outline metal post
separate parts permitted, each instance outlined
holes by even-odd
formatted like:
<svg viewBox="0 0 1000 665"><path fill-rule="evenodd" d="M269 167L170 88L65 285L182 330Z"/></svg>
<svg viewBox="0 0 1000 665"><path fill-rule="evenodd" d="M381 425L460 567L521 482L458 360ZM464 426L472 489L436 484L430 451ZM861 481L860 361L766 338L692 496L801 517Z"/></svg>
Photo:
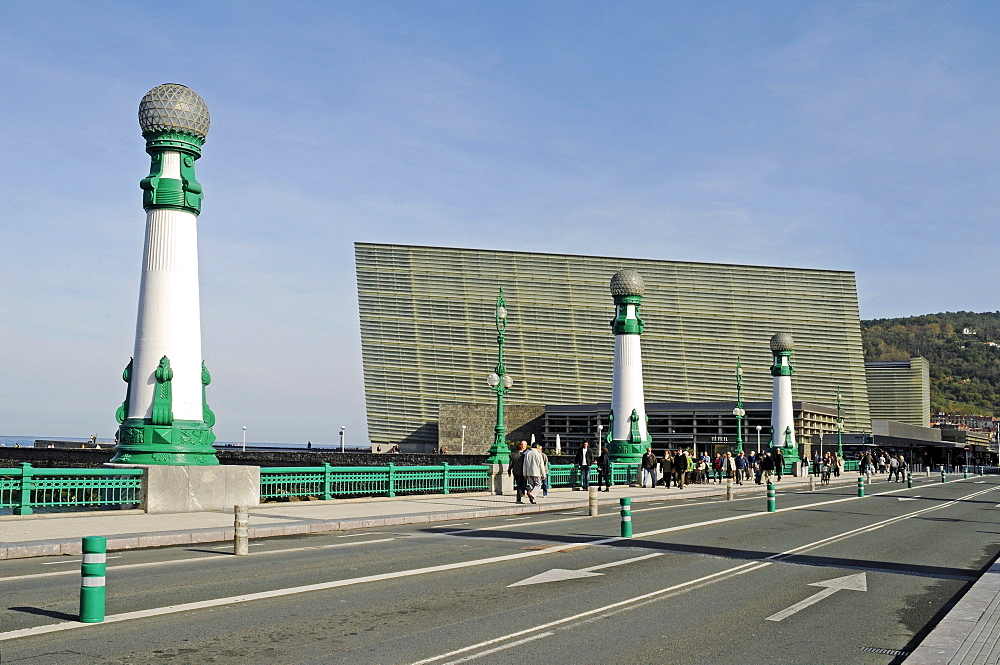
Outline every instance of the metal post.
<svg viewBox="0 0 1000 665"><path fill-rule="evenodd" d="M864 498L865 494L865 479L863 476L858 478L858 497Z"/></svg>
<svg viewBox="0 0 1000 665"><path fill-rule="evenodd" d="M248 525L249 519L247 506L236 505L234 508L234 554L240 556L249 555L248 530Z"/></svg>
<svg viewBox="0 0 1000 665"><path fill-rule="evenodd" d="M946 478L946 474L944 465L942 463L941 470L941 483L943 483L947 482Z"/></svg>
<svg viewBox="0 0 1000 665"><path fill-rule="evenodd" d="M395 467L394 463L388 463L388 497L396 497L395 486Z"/></svg>
<svg viewBox="0 0 1000 665"><path fill-rule="evenodd" d="M810 473L808 477L809 479L809 490L814 492L816 488L815 483L815 475L811 474Z"/></svg>
<svg viewBox="0 0 1000 665"><path fill-rule="evenodd" d="M447 463L443 463L443 494L449 494L449 480L448 469L449 465Z"/></svg>
<svg viewBox="0 0 1000 665"><path fill-rule="evenodd" d="M632 538L633 529L631 519L631 498L620 498L621 514L621 538Z"/></svg>
<svg viewBox="0 0 1000 665"><path fill-rule="evenodd" d="M731 478L728 478L726 485L726 500L730 501L734 499L734 493L733 482Z"/></svg>
<svg viewBox="0 0 1000 665"><path fill-rule="evenodd" d="M588 499L589 516L593 517L598 515L598 501L595 486L589 486L588 490L589 494Z"/></svg>
<svg viewBox="0 0 1000 665"><path fill-rule="evenodd" d="M776 489L774 484L769 481L767 485L767 512L776 512Z"/></svg>
<svg viewBox="0 0 1000 665"><path fill-rule="evenodd" d="M912 472L907 472L907 487L912 489L913 485L912 476Z"/></svg>
<svg viewBox="0 0 1000 665"><path fill-rule="evenodd" d="M963 468L964 472L964 479L968 479L968 466L964 466Z"/></svg>
<svg viewBox="0 0 1000 665"><path fill-rule="evenodd" d="M31 491L33 488L33 470L30 463L20 463L21 470L19 500L13 509L13 514L18 515L30 515L34 513L31 504Z"/></svg>
<svg viewBox="0 0 1000 665"><path fill-rule="evenodd" d="M330 500L333 498L332 493L332 468L328 462L324 462L323 499L326 500Z"/></svg>
<svg viewBox="0 0 1000 665"><path fill-rule="evenodd" d="M105 618L106 594L105 578L106 570L106 538L97 536L90 536L82 538L82 546L83 560L81 567L81 583L79 621L86 623L94 623L103 622Z"/></svg>
<svg viewBox="0 0 1000 665"><path fill-rule="evenodd" d="M503 397L513 387L513 379L507 372L504 360L504 345L507 316L506 302L503 296L503 288L501 287L496 303L495 314L495 325L497 333L498 359L494 372L487 376L488 386L497 394L497 414L494 440L485 463L505 465L509 462L510 452L506 442L506 431L504 421Z"/></svg>

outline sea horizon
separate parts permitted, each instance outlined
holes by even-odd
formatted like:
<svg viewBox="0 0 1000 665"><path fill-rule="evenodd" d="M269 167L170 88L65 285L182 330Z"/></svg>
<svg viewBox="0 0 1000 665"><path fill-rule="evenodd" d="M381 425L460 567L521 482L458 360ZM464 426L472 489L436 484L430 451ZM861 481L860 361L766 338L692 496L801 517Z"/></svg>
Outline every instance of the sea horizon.
<svg viewBox="0 0 1000 665"><path fill-rule="evenodd" d="M0 435L0 447L33 447L36 440L87 443L91 437L32 436L18 435ZM307 442L253 442L247 441L245 447L255 449L271 448L294 449L310 449ZM216 441L212 446L216 448L231 448L244 446L242 441ZM326 450L339 449L339 443L322 444L312 443L311 450L321 449ZM112 447L115 443L113 438L98 437L97 443L103 447ZM370 446L345 445L347 451L370 450Z"/></svg>

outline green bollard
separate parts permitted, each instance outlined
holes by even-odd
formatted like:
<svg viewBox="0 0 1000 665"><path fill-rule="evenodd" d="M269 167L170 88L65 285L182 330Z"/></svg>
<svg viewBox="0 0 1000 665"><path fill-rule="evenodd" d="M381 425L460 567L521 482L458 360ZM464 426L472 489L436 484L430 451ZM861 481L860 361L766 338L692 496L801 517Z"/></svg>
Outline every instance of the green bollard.
<svg viewBox="0 0 1000 665"><path fill-rule="evenodd" d="M621 514L621 538L632 538L633 529L631 519L631 510L630 506L631 502L630 498L620 498Z"/></svg>
<svg viewBox="0 0 1000 665"><path fill-rule="evenodd" d="M858 497L861 498L865 497L865 482L864 477L858 477Z"/></svg>
<svg viewBox="0 0 1000 665"><path fill-rule="evenodd" d="M941 474L941 483L945 483L946 481L946 475L944 467L942 465Z"/></svg>
<svg viewBox="0 0 1000 665"><path fill-rule="evenodd" d="M105 618L106 592L105 585L106 561L106 538L97 536L91 536L82 538L82 545L83 561L81 567L81 585L79 621L85 623L94 623L103 622Z"/></svg>
<svg viewBox="0 0 1000 665"><path fill-rule="evenodd" d="M776 491L774 483L768 482L767 487L767 512L776 512Z"/></svg>
<svg viewBox="0 0 1000 665"><path fill-rule="evenodd" d="M968 479L968 468L966 465L964 468L963 466L964 474L964 479Z"/></svg>
<svg viewBox="0 0 1000 665"><path fill-rule="evenodd" d="M909 488L913 488L912 473L907 472L907 487Z"/></svg>

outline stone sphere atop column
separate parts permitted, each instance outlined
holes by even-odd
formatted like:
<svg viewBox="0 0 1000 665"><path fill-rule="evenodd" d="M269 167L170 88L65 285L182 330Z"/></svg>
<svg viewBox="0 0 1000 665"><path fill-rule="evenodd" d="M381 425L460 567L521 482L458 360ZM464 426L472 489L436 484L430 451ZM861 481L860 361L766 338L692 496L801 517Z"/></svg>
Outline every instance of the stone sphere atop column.
<svg viewBox="0 0 1000 665"><path fill-rule="evenodd" d="M781 333L774 334L770 340L770 348L772 352L793 351L793 339L791 334L782 332Z"/></svg>
<svg viewBox="0 0 1000 665"><path fill-rule="evenodd" d="M138 113L139 122L144 138L149 140L165 133L173 133L191 136L203 143L206 139L210 124L210 116L207 106L202 98L190 88L179 84L167 83L158 86L149 91L141 100Z"/></svg>
<svg viewBox="0 0 1000 665"><path fill-rule="evenodd" d="M639 273L631 269L623 269L618 272L611 278L610 285L610 291L613 296L641 296L644 292L644 282Z"/></svg>

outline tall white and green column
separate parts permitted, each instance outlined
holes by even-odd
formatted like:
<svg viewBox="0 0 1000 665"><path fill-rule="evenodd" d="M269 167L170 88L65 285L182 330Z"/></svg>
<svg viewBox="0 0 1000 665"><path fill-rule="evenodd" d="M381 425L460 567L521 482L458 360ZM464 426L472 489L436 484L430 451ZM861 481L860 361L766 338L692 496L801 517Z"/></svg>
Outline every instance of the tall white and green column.
<svg viewBox="0 0 1000 665"><path fill-rule="evenodd" d="M616 316L611 325L615 336L611 423L606 441L613 461L632 464L640 462L646 447L652 443L648 432L644 396L640 337L643 331L644 323L640 315L640 309L644 288L643 278L634 270L627 269L617 272L611 279L610 288L616 307Z"/></svg>
<svg viewBox="0 0 1000 665"><path fill-rule="evenodd" d="M793 460L797 458L791 378L795 371L791 363L793 339L789 333L776 333L770 340L770 347L773 357L771 372L773 379L773 393L771 417L771 446L783 448L782 454L786 456L792 451L796 454Z"/></svg>
<svg viewBox="0 0 1000 665"><path fill-rule="evenodd" d="M209 130L210 116L202 97L181 84L164 84L151 89L139 103L139 122L151 161L150 174L140 182L146 214L145 241L133 357L122 375L127 384L126 399L118 411L119 435L113 462L133 464L218 465L213 447L215 418L206 401L205 388L212 380L203 362L201 345L197 226L203 194L193 169Z"/></svg>

